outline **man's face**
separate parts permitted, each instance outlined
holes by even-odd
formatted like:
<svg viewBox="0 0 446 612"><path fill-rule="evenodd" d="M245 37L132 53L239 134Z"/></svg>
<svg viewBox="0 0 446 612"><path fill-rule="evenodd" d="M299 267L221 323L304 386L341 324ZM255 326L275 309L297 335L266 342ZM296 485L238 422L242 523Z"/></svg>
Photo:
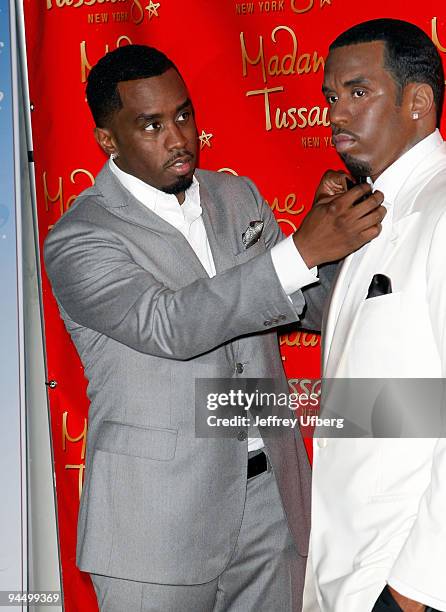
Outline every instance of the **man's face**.
<svg viewBox="0 0 446 612"><path fill-rule="evenodd" d="M113 114L108 130L117 154L115 161L122 170L165 192L178 194L181 202L184 191L191 185L196 164L197 142L197 133L192 106L185 84L175 69L170 69L160 76L129 81L119 82L118 87L123 107Z"/></svg>
<svg viewBox="0 0 446 612"><path fill-rule="evenodd" d="M403 91L402 100L398 100L398 88L392 76L384 67L384 42L364 43L337 48L330 53L326 63L323 90L325 96L330 107L330 116L334 143L337 151L353 175L358 176L364 175L369 176L374 180L389 166L414 144L416 138L414 121Z"/></svg>

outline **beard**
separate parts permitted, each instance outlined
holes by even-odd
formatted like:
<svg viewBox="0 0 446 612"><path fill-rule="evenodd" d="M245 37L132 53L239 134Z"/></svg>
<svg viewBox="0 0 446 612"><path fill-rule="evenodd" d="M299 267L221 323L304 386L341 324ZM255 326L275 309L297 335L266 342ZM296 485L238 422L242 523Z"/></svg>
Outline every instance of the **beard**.
<svg viewBox="0 0 446 612"><path fill-rule="evenodd" d="M361 177L367 177L371 176L372 171L371 166L367 163L360 160L346 153L347 154L340 154L340 156L349 171L353 177L357 180Z"/></svg>
<svg viewBox="0 0 446 612"><path fill-rule="evenodd" d="M193 176L191 177L186 176L179 177L175 182L169 185L162 187L160 190L168 194L178 195L178 194L183 192L187 190L192 184L193 180Z"/></svg>

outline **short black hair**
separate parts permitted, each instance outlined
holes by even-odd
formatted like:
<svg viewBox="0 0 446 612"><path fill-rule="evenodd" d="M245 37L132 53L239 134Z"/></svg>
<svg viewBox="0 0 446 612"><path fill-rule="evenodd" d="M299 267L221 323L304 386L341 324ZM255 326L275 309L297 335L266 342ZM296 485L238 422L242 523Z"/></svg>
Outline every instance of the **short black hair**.
<svg viewBox="0 0 446 612"><path fill-rule="evenodd" d="M123 107L117 86L119 82L159 76L165 73L168 69L173 68L178 72L173 62L163 53L157 49L144 45L133 44L120 47L106 54L91 70L88 77L86 90L87 100L97 127L105 127L113 113Z"/></svg>
<svg viewBox="0 0 446 612"><path fill-rule="evenodd" d="M392 76L398 87L400 101L403 89L409 83L424 83L430 85L432 89L437 113L437 125L439 125L442 111L444 96L444 71L440 55L436 47L427 34L414 24L401 20L386 18L365 21L350 28L337 37L329 47L330 51L340 47L357 44L380 41L384 42L385 46L384 67Z"/></svg>

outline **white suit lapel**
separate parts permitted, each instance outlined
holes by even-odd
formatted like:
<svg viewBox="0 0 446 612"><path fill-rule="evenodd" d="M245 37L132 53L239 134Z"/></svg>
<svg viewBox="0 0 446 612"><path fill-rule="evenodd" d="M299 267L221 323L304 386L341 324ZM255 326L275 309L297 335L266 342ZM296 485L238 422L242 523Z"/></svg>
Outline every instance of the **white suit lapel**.
<svg viewBox="0 0 446 612"><path fill-rule="evenodd" d="M338 317L343 301L343 295L342 290L344 286L346 276L353 257L353 253L345 259L339 267L338 273L333 282L333 286L329 300L329 306L326 312L325 319L322 326L323 360L323 372L326 372L327 365L332 344L334 332L336 327Z"/></svg>
<svg viewBox="0 0 446 612"><path fill-rule="evenodd" d="M391 265L392 260L400 247L405 241L408 233L420 215L418 211L411 212L409 204L405 209L409 211L403 218L399 218L396 222L391 222L384 228L380 237L368 245L361 258L358 260L358 254L349 257L349 264L356 267L349 272L347 267L345 273L339 279L335 290L336 294L336 299L329 308L333 310L332 317L334 325L331 335L330 344L327 348L327 356L324 371L326 377L334 377L343 371L342 365L344 357L348 352L351 341L354 336L359 314L363 303L366 298L369 286L374 274L379 273L386 273ZM391 278L395 291L395 278ZM415 198L410 198L410 203L412 206Z"/></svg>
<svg viewBox="0 0 446 612"><path fill-rule="evenodd" d="M442 144L416 166L395 197L391 210L392 219L387 215L383 225L383 230L380 236L366 247L361 258L360 252L352 254L345 260L335 284L328 312L324 343L323 355L324 377L333 377L342 372L342 361L348 350L353 336L361 305L367 294L368 286L374 274L379 272L384 273L394 255L419 215L413 208L418 194L432 176L436 174L441 166L445 165L446 144Z"/></svg>

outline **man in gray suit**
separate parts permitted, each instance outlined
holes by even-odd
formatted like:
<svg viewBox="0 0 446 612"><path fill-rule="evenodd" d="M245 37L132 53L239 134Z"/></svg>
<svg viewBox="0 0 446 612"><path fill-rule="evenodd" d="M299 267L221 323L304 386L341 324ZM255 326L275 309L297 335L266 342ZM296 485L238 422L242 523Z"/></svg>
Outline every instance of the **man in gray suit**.
<svg viewBox="0 0 446 612"><path fill-rule="evenodd" d="M298 320L304 308L302 286L311 285L307 292L308 324L316 325L325 291L311 267L339 259L377 235L384 212L378 192L357 208L351 204L369 189L361 185L325 204L314 207L296 234L284 240L272 213L250 180L196 170L197 136L193 108L184 82L172 62L158 50L134 44L109 53L90 71L86 95L96 123L95 138L109 158L93 187L83 192L50 233L45 244L45 264L63 318L85 367L90 405L85 479L79 516L77 566L91 573L101 610L109 612L157 611L180 612L300 610L309 525L309 467L302 439L287 428L274 438L256 437L243 426L233 438L200 438L195 435L195 379L200 378L273 378L286 390L275 327Z"/></svg>

